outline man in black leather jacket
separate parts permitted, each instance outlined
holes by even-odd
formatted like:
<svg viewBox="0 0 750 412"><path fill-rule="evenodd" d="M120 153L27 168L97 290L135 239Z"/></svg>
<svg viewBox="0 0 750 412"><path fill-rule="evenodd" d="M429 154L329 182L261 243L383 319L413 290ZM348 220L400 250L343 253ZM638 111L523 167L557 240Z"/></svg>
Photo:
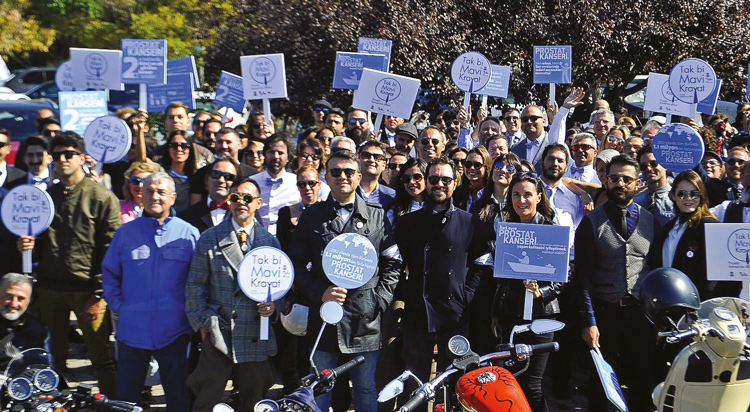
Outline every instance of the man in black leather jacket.
<svg viewBox="0 0 750 412"><path fill-rule="evenodd" d="M8 363L12 359L13 355L30 348L41 348L49 351L48 344L48 332L46 327L33 315L25 313L31 300L32 288L32 282L30 278L18 273L7 273L0 281L0 297L2 305L0 309L0 368L5 369Z"/></svg>

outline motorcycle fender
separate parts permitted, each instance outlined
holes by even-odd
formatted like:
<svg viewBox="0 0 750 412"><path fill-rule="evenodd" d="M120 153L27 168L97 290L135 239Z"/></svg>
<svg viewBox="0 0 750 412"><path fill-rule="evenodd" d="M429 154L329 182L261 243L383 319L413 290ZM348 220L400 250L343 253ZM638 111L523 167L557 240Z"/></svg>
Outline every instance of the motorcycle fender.
<svg viewBox="0 0 750 412"><path fill-rule="evenodd" d="M519 384L513 375L504 368L496 366L489 366L476 369L462 376L456 384L455 390L460 403L465 410L475 412L532 412L529 404Z"/></svg>

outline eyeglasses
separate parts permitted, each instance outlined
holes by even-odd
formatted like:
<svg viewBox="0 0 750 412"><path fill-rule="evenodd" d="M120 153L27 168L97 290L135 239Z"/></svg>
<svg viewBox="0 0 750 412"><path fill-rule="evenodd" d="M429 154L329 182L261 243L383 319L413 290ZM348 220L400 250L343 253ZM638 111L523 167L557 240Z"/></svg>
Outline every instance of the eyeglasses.
<svg viewBox="0 0 750 412"><path fill-rule="evenodd" d="M634 177L623 175L619 175L611 174L607 176L608 181L612 184L616 184L620 181L622 181L625 185L629 185L630 184L637 179Z"/></svg>
<svg viewBox="0 0 750 412"><path fill-rule="evenodd" d="M454 126L457 126L461 124L461 122L457 120L455 120L450 123Z"/></svg>
<svg viewBox="0 0 750 412"><path fill-rule="evenodd" d="M445 176L429 176L427 181L431 184L430 185L434 186L438 184L438 182L442 182L446 186L450 184L454 179L453 177Z"/></svg>
<svg viewBox="0 0 750 412"><path fill-rule="evenodd" d="M387 164L388 169L393 170L399 170L401 166L401 164L394 163L391 163Z"/></svg>
<svg viewBox="0 0 750 412"><path fill-rule="evenodd" d="M472 162L467 160L464 164L467 169L479 169L483 167L484 165L484 163L480 162Z"/></svg>
<svg viewBox="0 0 750 412"><path fill-rule="evenodd" d="M369 152L361 152L360 154L360 158L364 160L374 159L376 161L381 161L385 159L385 156L382 154L373 153Z"/></svg>
<svg viewBox="0 0 750 412"><path fill-rule="evenodd" d="M348 178L352 178L357 172L357 170L350 168L343 169L339 168L333 168L328 171L328 172L332 177L337 178L341 177L342 173L344 173L347 179Z"/></svg>
<svg viewBox="0 0 750 412"><path fill-rule="evenodd" d="M312 180L308 181L298 181L296 184L298 188L303 188L308 187L312 188L318 185L320 182L315 180Z"/></svg>
<svg viewBox="0 0 750 412"><path fill-rule="evenodd" d="M69 160L75 156L81 154L80 152L73 150L66 150L62 151L56 151L51 153L53 160L53 161L57 161L61 156L64 157L64 160Z"/></svg>
<svg viewBox="0 0 750 412"><path fill-rule="evenodd" d="M659 165L657 161L655 160L650 160L652 161L641 163L640 163L639 167L641 171L643 171L647 170L649 166L653 169L656 169Z"/></svg>
<svg viewBox="0 0 750 412"><path fill-rule="evenodd" d="M316 154L311 154L304 152L300 154L300 158L304 160L307 160L308 158L312 158L313 162L314 161L320 160L320 155Z"/></svg>
<svg viewBox="0 0 750 412"><path fill-rule="evenodd" d="M430 139L426 138L424 138L420 140L420 141L422 145L426 146L431 143L432 143L432 145L436 146L440 143L440 139L434 138Z"/></svg>
<svg viewBox="0 0 750 412"><path fill-rule="evenodd" d="M181 143L173 142L172 142L168 144L168 148L179 150L188 150L190 146L190 144L186 142Z"/></svg>
<svg viewBox="0 0 750 412"><path fill-rule="evenodd" d="M144 178L141 178L133 176L134 177L130 177L129 181L131 185L137 186L141 186L144 184L145 180Z"/></svg>
<svg viewBox="0 0 750 412"><path fill-rule="evenodd" d="M58 134L62 133L62 131L60 130L52 130L49 129L42 131L42 134L47 137L54 137Z"/></svg>
<svg viewBox="0 0 750 412"><path fill-rule="evenodd" d="M246 194L242 195L238 193L233 193L229 195L228 199L230 203L241 203L248 204L252 202L252 201L256 198L249 194Z"/></svg>
<svg viewBox="0 0 750 412"><path fill-rule="evenodd" d="M314 110L312 111L319 112L328 113L329 111L329 109L328 108L320 107L316 107L312 109Z"/></svg>
<svg viewBox="0 0 750 412"><path fill-rule="evenodd" d="M720 167L721 165L721 163L719 161L715 160L712 159L707 161L702 165L705 167L712 167L710 168Z"/></svg>
<svg viewBox="0 0 750 412"><path fill-rule="evenodd" d="M687 191L683 190L679 190L676 194L677 198L681 200L685 200L689 199L691 200L695 199L699 199L701 198L701 194L699 190Z"/></svg>
<svg viewBox="0 0 750 412"><path fill-rule="evenodd" d="M416 173L412 174L404 174L402 177L402 183L407 184L411 182L412 180L415 182L419 182L423 180L424 176L420 173Z"/></svg>
<svg viewBox="0 0 750 412"><path fill-rule="evenodd" d="M209 137L214 137L218 135L218 132L216 131L206 131L204 134L204 136Z"/></svg>
<svg viewBox="0 0 750 412"><path fill-rule="evenodd" d="M585 152L589 150L594 149L594 147L590 145L586 144L576 144L571 146L572 151L576 151Z"/></svg>
<svg viewBox="0 0 750 412"><path fill-rule="evenodd" d="M350 118L348 121L349 125L354 126L358 123L361 125L363 125L367 120L364 118Z"/></svg>
<svg viewBox="0 0 750 412"><path fill-rule="evenodd" d="M746 162L745 160L736 158L731 158L726 161L726 163L727 165L732 166L738 165L739 166L743 166Z"/></svg>
<svg viewBox="0 0 750 412"><path fill-rule="evenodd" d="M543 118L542 116L538 116L533 115L529 116L523 116L521 117L521 121L524 123L529 121L534 122L538 121L538 120Z"/></svg>
<svg viewBox="0 0 750 412"><path fill-rule="evenodd" d="M501 163L496 163L493 168L495 172L500 172L504 170L511 174L515 173L516 169L513 165L509 164Z"/></svg>
<svg viewBox="0 0 750 412"><path fill-rule="evenodd" d="M248 149L245 150L245 155L248 157L259 157L263 156L263 150L259 150L255 151Z"/></svg>
<svg viewBox="0 0 750 412"><path fill-rule="evenodd" d="M223 177L226 181L233 181L236 179L236 175L231 173L223 172L216 170L211 170L210 173L210 177L213 179L217 180Z"/></svg>
<svg viewBox="0 0 750 412"><path fill-rule="evenodd" d="M612 143L622 144L624 143L624 139L611 135L607 137L607 140Z"/></svg>
<svg viewBox="0 0 750 412"><path fill-rule="evenodd" d="M507 116L503 119L508 122L519 120L520 120L520 117L516 116Z"/></svg>
<svg viewBox="0 0 750 412"><path fill-rule="evenodd" d="M0 148L2 148L8 145L9 143L4 142L0 142Z"/></svg>
<svg viewBox="0 0 750 412"><path fill-rule="evenodd" d="M534 172L529 172L531 171L527 172L523 172L519 174L519 178L526 178L535 181L538 185L540 182L538 175Z"/></svg>
<svg viewBox="0 0 750 412"><path fill-rule="evenodd" d="M467 159L451 159L456 165L457 166L462 165L460 166L465 166L466 160Z"/></svg>

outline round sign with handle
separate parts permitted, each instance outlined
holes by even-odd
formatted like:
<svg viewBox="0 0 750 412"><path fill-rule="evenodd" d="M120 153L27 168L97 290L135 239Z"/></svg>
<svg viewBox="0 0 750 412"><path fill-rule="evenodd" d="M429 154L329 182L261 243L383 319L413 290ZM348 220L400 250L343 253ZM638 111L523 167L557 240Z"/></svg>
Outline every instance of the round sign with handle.
<svg viewBox="0 0 750 412"><path fill-rule="evenodd" d="M118 117L113 115L108 115L97 118L89 124L85 131L83 136L86 148L86 152L98 162L97 169L100 169L102 163L112 163L120 160L126 156L132 145L132 133L126 122Z"/></svg>
<svg viewBox="0 0 750 412"><path fill-rule="evenodd" d="M6 194L0 207L0 217L8 230L18 236L37 236L45 231L51 224L55 214L55 208L51 197L46 191L33 185L21 185L12 189ZM32 250L25 250L22 255L23 273L32 273Z"/></svg>
<svg viewBox="0 0 750 412"><path fill-rule="evenodd" d="M712 94L717 84L717 79L716 74L711 65L702 60L694 58L690 58L681 61L674 66L670 72L668 80L669 86L675 98L685 103L692 104L697 103L705 99Z"/></svg>
<svg viewBox="0 0 750 412"><path fill-rule="evenodd" d="M370 240L365 236L354 233L345 233L337 236L329 242L323 252L322 265L325 275L336 286L347 289L354 289L360 287L369 282L376 272L378 267L378 253Z"/></svg>
<svg viewBox="0 0 750 412"><path fill-rule="evenodd" d="M492 69L490 61L481 53L472 51L464 53L457 57L452 64L451 71L451 76L454 83L460 90L469 93L475 93L484 87L489 82L492 75Z"/></svg>
<svg viewBox="0 0 750 412"><path fill-rule="evenodd" d="M702 160L705 148L703 140L700 134L692 128L684 124L678 123L674 123L662 127L654 137L652 143L653 154L656 161L666 169L672 172L678 173L693 168Z"/></svg>

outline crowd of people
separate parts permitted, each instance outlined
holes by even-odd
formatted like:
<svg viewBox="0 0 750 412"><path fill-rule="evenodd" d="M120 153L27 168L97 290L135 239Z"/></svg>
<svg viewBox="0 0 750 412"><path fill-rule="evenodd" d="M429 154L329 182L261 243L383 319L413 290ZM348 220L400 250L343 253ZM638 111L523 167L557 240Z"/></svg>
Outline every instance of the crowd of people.
<svg viewBox="0 0 750 412"><path fill-rule="evenodd" d="M0 128L0 196L19 184L31 184L48 191L56 209L51 226L42 235L13 237L4 227L0 242L3 303L0 320L18 348L48 346L56 368L65 373L72 311L75 315L102 394L121 400L142 403L147 379L157 363L168 411L208 411L221 400L229 379L240 411L249 411L277 381L288 394L311 369L307 357L322 322L318 315L321 304L332 299L344 305L344 320L324 331L313 359L318 369L335 366L361 354L366 362L351 372L351 382L316 400L321 410L345 411L353 400L355 411L378 411L377 391L406 368L427 381L433 360L441 370L451 362L445 343L455 334L467 336L477 353L492 352L523 319L525 294L533 294L533 318L561 319L567 326L562 332L519 338L518 342L561 342L561 353L535 356L519 379L534 411L546 411L548 394L542 388L542 377L550 374L556 397L570 397L571 367L592 368L578 350L598 347L624 383L631 411L651 411L650 391L665 375L664 348L638 305L638 281L653 268L674 267L689 275L703 298L739 295L742 283L707 281L705 223L750 221L750 104L740 104L734 125L723 116L709 116L701 128L691 118L680 119L701 133L708 151L695 169L673 174L657 162L650 143L667 119L656 115L643 124L622 110L612 111L606 101L597 99L586 124L571 121L571 112L583 110L585 92L575 87L563 102L504 109L501 117L488 116L487 109L453 108L414 120L385 115L382 129L373 131L370 113L351 107L344 111L320 99L310 108L313 122L296 137L276 130L270 114L252 110L245 124L227 128L218 113L198 111L192 115L184 103L171 103L165 112L163 145L150 135L147 113L130 108L117 111L133 131L134 143L126 158L96 170L79 134L62 130L52 111L40 111L37 120L39 134L25 139L12 166L6 163L11 133ZM571 227L569 282L520 281L493 277L497 221ZM244 253L262 246L283 249L294 265L294 287L283 300L258 304L243 294L236 279ZM351 291L333 284L325 275L321 257L328 242L341 233L357 233L369 239L379 254L378 272L366 284ZM606 411L608 401L596 383L588 389L589 411ZM20 275L22 251L34 250L33 305L31 281ZM260 317L271 318L270 338L260 339ZM307 318L296 311L308 307Z"/></svg>

